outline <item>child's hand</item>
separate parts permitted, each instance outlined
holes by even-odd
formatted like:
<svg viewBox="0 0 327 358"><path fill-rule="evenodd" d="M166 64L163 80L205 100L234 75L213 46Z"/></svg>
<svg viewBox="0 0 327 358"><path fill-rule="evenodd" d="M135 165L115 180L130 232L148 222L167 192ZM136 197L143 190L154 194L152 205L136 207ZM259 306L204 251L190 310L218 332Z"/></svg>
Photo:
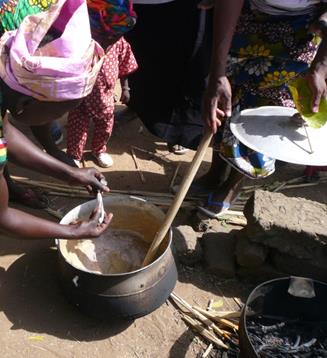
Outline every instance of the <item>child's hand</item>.
<svg viewBox="0 0 327 358"><path fill-rule="evenodd" d="M208 10L214 7L215 3L215 0L201 0L198 5L198 8L202 10Z"/></svg>
<svg viewBox="0 0 327 358"><path fill-rule="evenodd" d="M130 93L129 89L122 89L122 93L120 98L120 102L123 104L127 104L129 102L130 98Z"/></svg>

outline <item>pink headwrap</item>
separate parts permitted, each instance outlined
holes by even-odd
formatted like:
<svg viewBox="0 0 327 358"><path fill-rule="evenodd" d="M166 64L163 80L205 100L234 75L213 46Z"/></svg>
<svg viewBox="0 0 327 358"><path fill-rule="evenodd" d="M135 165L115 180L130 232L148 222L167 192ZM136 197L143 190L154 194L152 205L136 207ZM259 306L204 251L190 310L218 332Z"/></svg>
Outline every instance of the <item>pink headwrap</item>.
<svg viewBox="0 0 327 358"><path fill-rule="evenodd" d="M103 61L104 51L91 37L86 0L58 0L48 10L35 15L27 16L17 30L5 32L0 41L0 76L7 85L17 91L43 101L60 101L83 98L91 92L97 76ZM60 37L39 48L40 44L50 28L54 28L62 33Z"/></svg>

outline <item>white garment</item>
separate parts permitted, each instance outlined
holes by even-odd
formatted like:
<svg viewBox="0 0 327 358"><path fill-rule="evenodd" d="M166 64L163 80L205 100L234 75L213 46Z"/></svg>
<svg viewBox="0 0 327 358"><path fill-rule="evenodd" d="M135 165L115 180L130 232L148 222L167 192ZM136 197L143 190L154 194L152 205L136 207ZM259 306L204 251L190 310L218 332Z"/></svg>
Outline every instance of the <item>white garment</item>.
<svg viewBox="0 0 327 358"><path fill-rule="evenodd" d="M156 4L161 4L171 2L175 0L133 0L133 4L147 4L151 5Z"/></svg>
<svg viewBox="0 0 327 358"><path fill-rule="evenodd" d="M327 3L327 0L251 0L252 8L260 11L267 14L276 15L297 15L310 13L314 8L314 7L320 3Z"/></svg>

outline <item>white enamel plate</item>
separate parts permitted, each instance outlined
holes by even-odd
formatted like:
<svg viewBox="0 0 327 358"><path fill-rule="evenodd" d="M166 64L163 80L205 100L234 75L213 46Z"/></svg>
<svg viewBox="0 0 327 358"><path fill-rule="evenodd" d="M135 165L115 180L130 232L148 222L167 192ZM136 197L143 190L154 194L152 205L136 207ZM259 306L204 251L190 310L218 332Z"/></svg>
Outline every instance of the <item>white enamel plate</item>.
<svg viewBox="0 0 327 358"><path fill-rule="evenodd" d="M231 119L231 129L233 134L245 145L272 158L291 163L304 165L321 166L327 165L327 124L320 129L299 127L291 118L297 111L293 108L274 106L268 106L252 109L243 110ZM306 131L310 139L309 142ZM312 151L310 147L311 142Z"/></svg>

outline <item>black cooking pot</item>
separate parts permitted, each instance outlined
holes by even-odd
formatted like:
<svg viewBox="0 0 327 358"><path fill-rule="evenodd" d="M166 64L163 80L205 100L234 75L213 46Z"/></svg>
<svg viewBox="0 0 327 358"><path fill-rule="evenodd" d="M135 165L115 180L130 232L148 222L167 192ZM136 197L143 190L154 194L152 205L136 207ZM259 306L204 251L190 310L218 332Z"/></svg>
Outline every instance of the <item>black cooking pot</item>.
<svg viewBox="0 0 327 358"><path fill-rule="evenodd" d="M327 284L317 281L305 278L297 277L286 277L272 280L264 283L255 288L249 296L242 312L239 328L239 334L241 358L255 358L259 357L248 335L247 322L251 317L261 315L272 317L283 317L291 320L294 319L319 323L322 321L327 321L327 312L326 308L327 296Z"/></svg>
<svg viewBox="0 0 327 358"><path fill-rule="evenodd" d="M66 240L58 240L57 244L59 255L59 270L62 286L68 299L85 313L94 317L105 320L120 319L133 319L148 314L163 304L167 299L174 288L177 280L177 271L172 251L172 234L171 229L159 251L159 255L150 265L132 272L116 274L101 274L87 270L73 264L67 254ZM130 197L112 195L104 198L104 207L115 215L110 226L112 228L122 228L141 234L148 241L153 240L155 234L164 218L164 214L161 210L141 199ZM70 211L60 223L67 224L78 218L85 218L94 209L96 202L90 201Z"/></svg>

